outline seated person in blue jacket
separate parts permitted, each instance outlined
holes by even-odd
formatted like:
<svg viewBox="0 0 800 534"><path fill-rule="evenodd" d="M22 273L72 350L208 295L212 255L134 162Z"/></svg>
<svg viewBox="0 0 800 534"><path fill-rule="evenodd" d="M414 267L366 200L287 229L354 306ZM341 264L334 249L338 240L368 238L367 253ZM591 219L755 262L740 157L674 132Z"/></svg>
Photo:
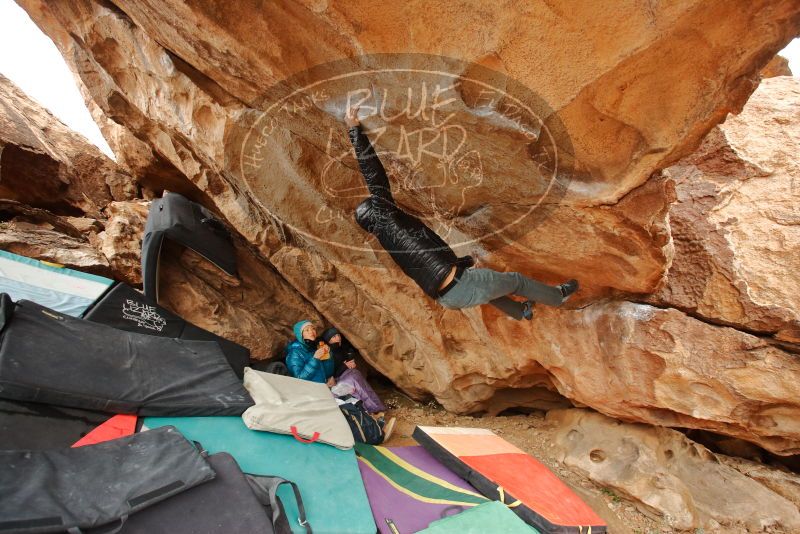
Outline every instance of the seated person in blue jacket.
<svg viewBox="0 0 800 534"><path fill-rule="evenodd" d="M292 377L326 384L330 387L334 386L336 382L334 377L335 365L334 359L331 355L329 347L325 344L317 341L317 331L315 325L306 319L296 323L293 328L296 339L289 344L286 350L285 363Z"/></svg>
<svg viewBox="0 0 800 534"><path fill-rule="evenodd" d="M286 349L286 365L291 375L296 378L323 383L333 388L337 385L334 376L336 364L329 345L317 338L317 331L315 325L306 319L296 323L293 328L296 339L289 344ZM376 413L369 414L377 421L383 433L383 440L388 441L393 431L396 419L392 417L388 422L384 421L384 415ZM346 356L340 359L344 371L350 370L355 372L355 362ZM367 385L369 392L362 390L364 398L369 398L370 394L375 397L368 400L377 401L383 407L373 390ZM341 335L336 331L329 331L330 337L340 336L338 342L341 342ZM351 362L348 366L347 361Z"/></svg>
<svg viewBox="0 0 800 534"><path fill-rule="evenodd" d="M365 230L374 235L404 273L414 280L426 294L447 309L461 309L490 303L513 318L531 320L533 303L538 302L552 306L561 306L578 288L578 282L573 279L556 286L551 286L525 276L517 272L499 272L489 269L473 268L474 259L469 256L459 258L445 241L418 218L402 209L394 200L387 174L368 137L361 129L357 105L348 109L345 120L361 172L371 195L356 207L355 216L357 223ZM528 299L523 303L511 299L508 295L517 295Z"/></svg>

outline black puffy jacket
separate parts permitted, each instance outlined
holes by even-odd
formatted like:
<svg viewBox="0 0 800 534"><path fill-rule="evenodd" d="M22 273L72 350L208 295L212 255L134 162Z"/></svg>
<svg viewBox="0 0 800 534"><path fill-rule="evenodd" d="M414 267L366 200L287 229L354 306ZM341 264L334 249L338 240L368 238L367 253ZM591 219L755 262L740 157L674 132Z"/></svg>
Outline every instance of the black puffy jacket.
<svg viewBox="0 0 800 534"><path fill-rule="evenodd" d="M418 284L426 294L435 299L439 296L439 288L455 265L467 267L474 263L471 257L458 258L446 242L416 217L405 212L395 203L385 170L365 133L357 126L349 129L349 136L354 147L360 168L371 195L356 207L356 220L361 227L373 234L402 270Z"/></svg>

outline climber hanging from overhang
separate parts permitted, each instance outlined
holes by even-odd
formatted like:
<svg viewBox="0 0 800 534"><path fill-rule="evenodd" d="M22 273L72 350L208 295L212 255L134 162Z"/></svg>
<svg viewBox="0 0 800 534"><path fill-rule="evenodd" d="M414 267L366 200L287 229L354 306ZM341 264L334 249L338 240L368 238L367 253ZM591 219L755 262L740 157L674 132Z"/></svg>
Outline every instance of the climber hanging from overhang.
<svg viewBox="0 0 800 534"><path fill-rule="evenodd" d="M551 286L534 280L516 272L502 272L474 267L474 259L470 256L459 258L445 241L418 218L406 212L395 203L386 172L369 139L361 128L357 105L347 109L345 119L360 168L370 193L369 197L357 206L355 216L360 226L374 235L402 270L418 284L425 293L448 309L461 309L489 303L515 319L532 319L533 304L537 302L552 306L561 306L578 288L578 282L574 279L557 286ZM521 296L528 300L522 303L512 299L508 295Z"/></svg>

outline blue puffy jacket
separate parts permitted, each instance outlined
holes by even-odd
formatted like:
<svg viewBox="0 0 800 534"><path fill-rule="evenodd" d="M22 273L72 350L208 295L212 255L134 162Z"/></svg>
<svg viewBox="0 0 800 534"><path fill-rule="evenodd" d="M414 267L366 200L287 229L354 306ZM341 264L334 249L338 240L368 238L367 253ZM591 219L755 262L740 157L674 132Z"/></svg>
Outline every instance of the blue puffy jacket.
<svg viewBox="0 0 800 534"><path fill-rule="evenodd" d="M325 383L329 377L333 375L334 369L334 361L332 357L325 360L317 360L313 355L317 348L313 341L305 341L302 337L302 328L310 321L300 321L294 325L294 331L296 339L289 344L286 350L286 357L285 361L291 375L297 378L321 383Z"/></svg>

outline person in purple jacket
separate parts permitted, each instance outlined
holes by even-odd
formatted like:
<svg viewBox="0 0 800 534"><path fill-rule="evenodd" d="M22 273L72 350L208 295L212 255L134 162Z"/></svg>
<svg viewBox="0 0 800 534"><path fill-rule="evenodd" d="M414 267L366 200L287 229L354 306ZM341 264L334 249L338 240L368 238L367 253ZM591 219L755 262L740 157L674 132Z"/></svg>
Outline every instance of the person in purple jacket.
<svg viewBox="0 0 800 534"><path fill-rule="evenodd" d="M334 363L334 374L338 388L345 387L351 390L349 394L362 401L365 409L370 413L384 412L386 407L358 369L355 361L356 351L334 326L323 331L322 338L329 346Z"/></svg>

